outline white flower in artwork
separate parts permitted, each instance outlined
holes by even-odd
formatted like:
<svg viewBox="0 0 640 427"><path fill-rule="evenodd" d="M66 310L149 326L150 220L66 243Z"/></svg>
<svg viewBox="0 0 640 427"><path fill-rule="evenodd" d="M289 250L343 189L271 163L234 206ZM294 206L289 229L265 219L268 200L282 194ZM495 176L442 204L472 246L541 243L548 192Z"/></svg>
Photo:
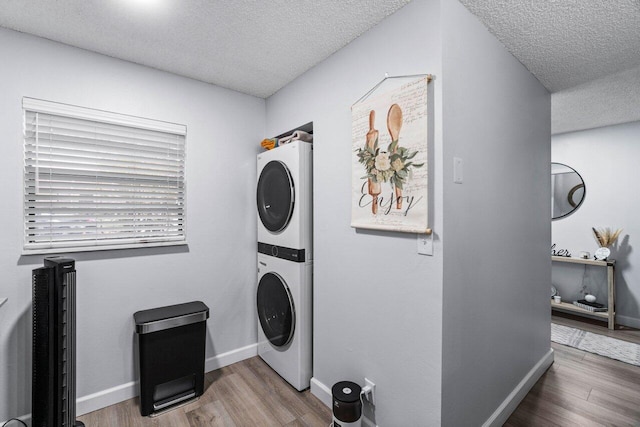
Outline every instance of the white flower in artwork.
<svg viewBox="0 0 640 427"><path fill-rule="evenodd" d="M390 160L389 157L389 153L384 151L382 151L376 156L375 161L375 167L380 171L384 171L388 170L391 166Z"/></svg>
<svg viewBox="0 0 640 427"><path fill-rule="evenodd" d="M399 157L395 159L391 164L392 169L397 172L403 169L404 168L404 164L401 158Z"/></svg>

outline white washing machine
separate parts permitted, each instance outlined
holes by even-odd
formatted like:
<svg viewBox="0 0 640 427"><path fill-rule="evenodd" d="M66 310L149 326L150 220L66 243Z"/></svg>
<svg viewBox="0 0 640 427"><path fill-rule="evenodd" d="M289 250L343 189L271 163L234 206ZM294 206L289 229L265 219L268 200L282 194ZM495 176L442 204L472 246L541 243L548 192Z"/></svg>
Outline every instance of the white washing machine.
<svg viewBox="0 0 640 427"><path fill-rule="evenodd" d="M257 309L258 319L258 355L282 377L299 391L309 388L312 374L312 263L295 262L259 253L258 260Z"/></svg>
<svg viewBox="0 0 640 427"><path fill-rule="evenodd" d="M258 230L257 235L258 251L298 262L306 262L312 260L312 144L301 141L295 141L257 155L257 200Z"/></svg>

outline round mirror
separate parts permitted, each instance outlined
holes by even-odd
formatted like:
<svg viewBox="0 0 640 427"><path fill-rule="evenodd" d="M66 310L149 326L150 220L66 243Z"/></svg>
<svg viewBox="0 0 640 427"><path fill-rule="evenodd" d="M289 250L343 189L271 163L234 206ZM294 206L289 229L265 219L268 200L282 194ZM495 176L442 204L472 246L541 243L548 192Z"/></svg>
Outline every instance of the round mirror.
<svg viewBox="0 0 640 427"><path fill-rule="evenodd" d="M572 213L580 206L584 199L585 195L585 185L581 176L572 168L566 165L559 163L551 163L552 209L552 218L553 220L565 217Z"/></svg>

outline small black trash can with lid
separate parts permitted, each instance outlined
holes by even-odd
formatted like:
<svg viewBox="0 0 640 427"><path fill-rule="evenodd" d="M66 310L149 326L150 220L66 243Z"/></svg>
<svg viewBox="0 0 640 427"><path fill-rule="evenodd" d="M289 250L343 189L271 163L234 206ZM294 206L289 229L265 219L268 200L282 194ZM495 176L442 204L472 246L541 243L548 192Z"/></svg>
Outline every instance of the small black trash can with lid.
<svg viewBox="0 0 640 427"><path fill-rule="evenodd" d="M332 388L333 412L333 422L331 427L361 427L362 403L360 397L361 391L361 387L356 383L349 381L341 381L334 384Z"/></svg>
<svg viewBox="0 0 640 427"><path fill-rule="evenodd" d="M150 415L167 409L203 394L206 330L206 321L209 317L209 309L203 302L197 301L140 311L134 314L138 344L140 379L140 409L143 416Z"/></svg>

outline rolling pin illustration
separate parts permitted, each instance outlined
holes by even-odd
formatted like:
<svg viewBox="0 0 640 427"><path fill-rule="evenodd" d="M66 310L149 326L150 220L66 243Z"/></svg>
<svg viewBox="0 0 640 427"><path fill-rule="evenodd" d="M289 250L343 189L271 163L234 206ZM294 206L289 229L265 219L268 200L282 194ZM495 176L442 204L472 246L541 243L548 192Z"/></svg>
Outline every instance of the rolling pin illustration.
<svg viewBox="0 0 640 427"><path fill-rule="evenodd" d="M366 135L366 147L375 153L379 132L374 128L375 122L375 111L371 109L369 116L369 130ZM378 207L378 197L381 192L381 184L372 180L371 178L368 178L368 193L373 197L372 204L372 213L377 215Z"/></svg>
<svg viewBox="0 0 640 427"><path fill-rule="evenodd" d="M399 135L402 125L403 120L402 111L398 104L392 104L388 112L387 121L387 125L388 131L390 135L392 143L395 141L394 147L390 154L395 154L397 150ZM396 185L395 188L396 208L401 210L402 206L402 189Z"/></svg>

